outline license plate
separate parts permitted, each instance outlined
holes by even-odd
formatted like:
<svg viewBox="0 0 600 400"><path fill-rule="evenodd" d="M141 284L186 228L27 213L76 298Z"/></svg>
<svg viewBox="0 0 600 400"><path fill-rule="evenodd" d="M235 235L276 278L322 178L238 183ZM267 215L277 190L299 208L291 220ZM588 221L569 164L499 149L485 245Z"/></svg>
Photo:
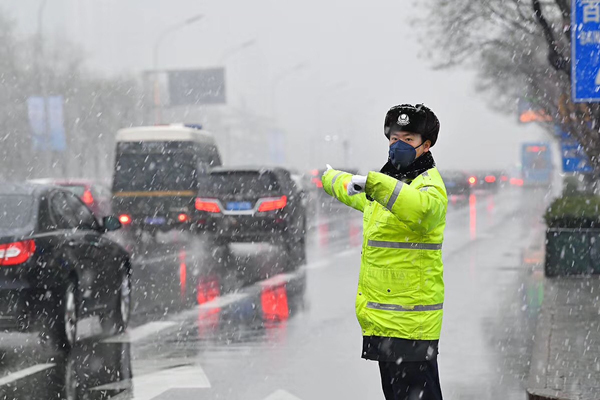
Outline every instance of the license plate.
<svg viewBox="0 0 600 400"><path fill-rule="evenodd" d="M166 218L164 217L148 217L144 220L146 224L151 225L162 225L166 223Z"/></svg>
<svg viewBox="0 0 600 400"><path fill-rule="evenodd" d="M230 211L244 211L251 210L252 208L252 203L250 202L228 202L226 208Z"/></svg>

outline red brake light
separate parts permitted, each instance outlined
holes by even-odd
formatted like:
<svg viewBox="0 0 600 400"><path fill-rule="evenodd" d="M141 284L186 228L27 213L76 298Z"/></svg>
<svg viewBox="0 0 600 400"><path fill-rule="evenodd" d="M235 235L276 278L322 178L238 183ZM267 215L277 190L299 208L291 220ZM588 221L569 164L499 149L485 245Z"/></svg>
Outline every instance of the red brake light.
<svg viewBox="0 0 600 400"><path fill-rule="evenodd" d="M477 178L473 176L469 178L468 181L471 185L473 185L477 182Z"/></svg>
<svg viewBox="0 0 600 400"><path fill-rule="evenodd" d="M82 197L82 201L88 206L94 203L94 199L92 194L90 190L88 189L86 189Z"/></svg>
<svg viewBox="0 0 600 400"><path fill-rule="evenodd" d="M510 184L516 186L523 186L524 184L524 180L519 178L511 178L510 180Z"/></svg>
<svg viewBox="0 0 600 400"><path fill-rule="evenodd" d="M486 176L485 178L485 182L488 183L492 183L496 182L496 177L494 176Z"/></svg>
<svg viewBox="0 0 600 400"><path fill-rule="evenodd" d="M265 212L279 210L285 208L287 204L287 196L283 196L279 198L267 199L260 204L258 211L261 212Z"/></svg>
<svg viewBox="0 0 600 400"><path fill-rule="evenodd" d="M321 179L317 178L313 178L312 181L315 185L318 188L322 188L323 186Z"/></svg>
<svg viewBox="0 0 600 400"><path fill-rule="evenodd" d="M178 215L178 221L182 223L187 222L189 218L187 214L183 213L182 213Z"/></svg>
<svg viewBox="0 0 600 400"><path fill-rule="evenodd" d="M125 214L119 216L119 221L120 221L122 225L127 225L131 223L132 221L131 217L129 215Z"/></svg>
<svg viewBox="0 0 600 400"><path fill-rule="evenodd" d="M0 245L0 266L12 266L22 264L29 260L35 252L36 248L35 242L32 240L28 240L24 241Z"/></svg>
<svg viewBox="0 0 600 400"><path fill-rule="evenodd" d="M211 213L219 213L222 211L221 210L217 201L213 199L209 199L197 198L195 202L195 208L199 211L203 211Z"/></svg>

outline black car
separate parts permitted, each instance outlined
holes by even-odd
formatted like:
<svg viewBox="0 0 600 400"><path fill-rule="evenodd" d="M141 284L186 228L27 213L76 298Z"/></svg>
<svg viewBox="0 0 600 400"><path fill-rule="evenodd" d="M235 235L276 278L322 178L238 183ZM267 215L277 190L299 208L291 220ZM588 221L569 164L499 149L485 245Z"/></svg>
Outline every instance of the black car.
<svg viewBox="0 0 600 400"><path fill-rule="evenodd" d="M60 349L69 350L76 343L78 319L98 314L105 333L113 333L125 330L129 319L131 294L131 263L127 252L103 234L121 228L117 218L108 216L101 225L81 200L71 192L63 188L40 185L2 184L0 188L0 329L18 331L40 331L42 338L49 339Z"/></svg>
<svg viewBox="0 0 600 400"><path fill-rule="evenodd" d="M476 178L475 187L479 189L483 189L492 191L496 191L501 185L501 179L502 173L497 171L482 171L474 177Z"/></svg>
<svg viewBox="0 0 600 400"><path fill-rule="evenodd" d="M230 168L220 167L212 170L201 188L196 204L196 209L203 214L216 243L221 245L233 242L263 242L282 243L295 258L304 261L305 257L306 209L306 197L302 189L297 186L288 170L281 168L242 167Z"/></svg>

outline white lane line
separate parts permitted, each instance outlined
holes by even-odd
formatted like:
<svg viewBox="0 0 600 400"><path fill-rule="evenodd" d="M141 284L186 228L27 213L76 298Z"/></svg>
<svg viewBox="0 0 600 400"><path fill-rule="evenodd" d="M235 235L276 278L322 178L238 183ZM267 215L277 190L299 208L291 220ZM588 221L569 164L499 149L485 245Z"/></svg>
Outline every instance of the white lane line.
<svg viewBox="0 0 600 400"><path fill-rule="evenodd" d="M298 273L285 273L283 274L279 274L272 277L268 279L258 282L257 284L262 287L266 287L279 286L288 283L300 274Z"/></svg>
<svg viewBox="0 0 600 400"><path fill-rule="evenodd" d="M126 332L123 334L107 339L102 342L107 343L134 343L143 339L149 336L154 335L161 331L177 325L175 322L165 321L156 321L145 324Z"/></svg>
<svg viewBox="0 0 600 400"><path fill-rule="evenodd" d="M334 261L336 259L341 258L352 255L356 253L361 251L361 247L356 247L343 251L323 260L312 263L305 265L305 268L309 270L314 269L318 269L330 266ZM356 261L360 263L360 260Z"/></svg>
<svg viewBox="0 0 600 400"><path fill-rule="evenodd" d="M10 374L0 379L0 386L3 386L24 378L26 377L40 372L54 367L56 364L51 363L47 364L40 364L15 372Z"/></svg>
<svg viewBox="0 0 600 400"><path fill-rule="evenodd" d="M301 399L295 396L284 390L277 390L277 391L273 393L264 399L265 400L301 400Z"/></svg>
<svg viewBox="0 0 600 400"><path fill-rule="evenodd" d="M204 310L208 309L208 310L217 308L221 308L241 300L250 296L248 293L234 293L224 296L218 297L208 302L198 306L196 309L199 310Z"/></svg>
<svg viewBox="0 0 600 400"><path fill-rule="evenodd" d="M197 365L176 367L140 376L136 376L131 380L118 382L93 388L92 390L98 391L129 389L133 385L133 400L151 400L171 389L205 389L211 387L210 381L201 366Z"/></svg>

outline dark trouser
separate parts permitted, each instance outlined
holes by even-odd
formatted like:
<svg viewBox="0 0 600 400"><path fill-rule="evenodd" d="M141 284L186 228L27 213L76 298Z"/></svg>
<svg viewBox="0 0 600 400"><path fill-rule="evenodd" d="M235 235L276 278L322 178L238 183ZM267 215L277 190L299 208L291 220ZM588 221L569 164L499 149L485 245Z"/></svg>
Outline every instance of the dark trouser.
<svg viewBox="0 0 600 400"><path fill-rule="evenodd" d="M379 362L381 376L383 389L386 400L442 400L442 394L439 379L437 360L417 362L403 362L399 365L394 362Z"/></svg>

